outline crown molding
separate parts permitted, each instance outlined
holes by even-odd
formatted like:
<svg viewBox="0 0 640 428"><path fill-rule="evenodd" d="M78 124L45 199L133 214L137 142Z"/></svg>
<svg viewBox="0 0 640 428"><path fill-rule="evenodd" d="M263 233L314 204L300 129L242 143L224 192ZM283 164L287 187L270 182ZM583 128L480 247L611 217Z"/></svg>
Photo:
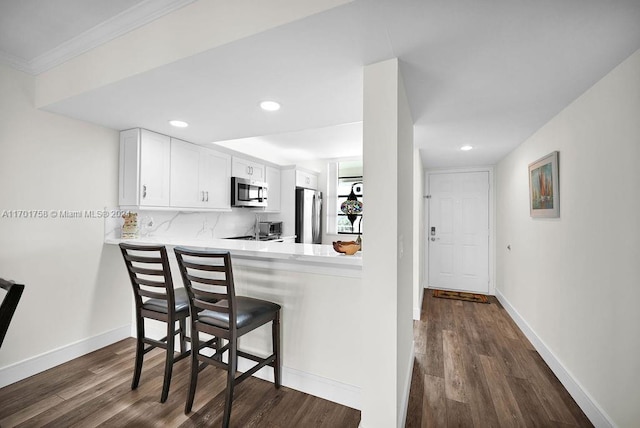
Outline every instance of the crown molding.
<svg viewBox="0 0 640 428"><path fill-rule="evenodd" d="M29 61L0 51L0 62L33 75L39 74L55 67L71 59L129 32L147 24L165 15L196 1L194 0L146 0L105 21L49 51Z"/></svg>
<svg viewBox="0 0 640 428"><path fill-rule="evenodd" d="M34 74L28 61L16 56L7 53L3 51L0 51L0 64L8 65L9 66L20 71L31 74Z"/></svg>

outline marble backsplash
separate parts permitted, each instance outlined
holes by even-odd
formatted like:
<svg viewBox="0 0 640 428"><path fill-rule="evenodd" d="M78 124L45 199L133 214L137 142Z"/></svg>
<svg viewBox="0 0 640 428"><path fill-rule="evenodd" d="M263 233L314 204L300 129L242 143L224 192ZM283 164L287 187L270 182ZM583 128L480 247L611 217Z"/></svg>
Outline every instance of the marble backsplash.
<svg viewBox="0 0 640 428"><path fill-rule="evenodd" d="M260 221L278 221L280 217L276 214L268 214L246 209L238 208L228 212L187 212L138 210L139 237L161 237L199 239L224 238L248 235L253 235L256 218ZM124 219L115 217L105 219L105 239L117 239L121 237L121 229Z"/></svg>

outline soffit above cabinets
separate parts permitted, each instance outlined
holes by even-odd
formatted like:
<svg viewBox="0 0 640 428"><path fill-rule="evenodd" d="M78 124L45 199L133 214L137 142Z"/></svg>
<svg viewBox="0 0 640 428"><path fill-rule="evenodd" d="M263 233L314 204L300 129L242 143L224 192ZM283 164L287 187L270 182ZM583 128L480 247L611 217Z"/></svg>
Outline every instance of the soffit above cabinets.
<svg viewBox="0 0 640 428"><path fill-rule="evenodd" d="M298 14L299 19L291 18L290 7L273 11L274 24L267 28L163 65L123 76L45 104L46 110L120 130L139 126L202 144L220 142L237 151L256 150L254 136L268 140L261 148L272 146L287 163L299 156L325 157L329 145L316 137L291 141L291 135L343 126L334 134L336 150L351 145L352 152L362 146L362 135L355 137L346 125L363 121L363 67L397 56L414 126L414 143L426 168L460 167L495 164L640 47L640 2L636 0L577 0L522 2L499 0L488 2L460 1L456 2L400 0L309 0L295 4L325 4L319 13ZM21 37L36 45L44 37L37 31L56 33L53 23L60 11L46 9L47 0L0 1L0 50L7 50L15 60L20 54L2 46ZM148 15L152 17L177 7L174 13L163 15L162 20L185 15L185 11L215 4L252 4L248 2L137 0L74 0L90 6L79 9L74 38L86 31L96 20L105 23L127 11L159 4L164 5ZM258 106L265 98L280 102L279 112L263 112ZM167 124L168 119L183 119L191 125L175 133ZM28 44L22 48L29 62L44 55ZM38 11L21 10L20 20L6 18L18 4ZM237 16L255 19L249 8ZM475 148L467 153L458 149L465 144ZM162 44L140 52L165 49ZM73 10L73 0L60 0ZM172 39L182 37L184 31L171 34ZM43 74L66 68L66 63ZM272 2L293 5L291 0Z"/></svg>

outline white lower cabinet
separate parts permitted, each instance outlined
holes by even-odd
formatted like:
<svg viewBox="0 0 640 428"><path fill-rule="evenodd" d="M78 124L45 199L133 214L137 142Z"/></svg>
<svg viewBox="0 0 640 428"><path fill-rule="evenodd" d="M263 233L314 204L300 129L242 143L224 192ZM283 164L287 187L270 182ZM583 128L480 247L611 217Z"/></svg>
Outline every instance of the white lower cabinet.
<svg viewBox="0 0 640 428"><path fill-rule="evenodd" d="M230 209L230 193L231 159L229 155L176 139L171 140L171 206L177 208Z"/></svg>

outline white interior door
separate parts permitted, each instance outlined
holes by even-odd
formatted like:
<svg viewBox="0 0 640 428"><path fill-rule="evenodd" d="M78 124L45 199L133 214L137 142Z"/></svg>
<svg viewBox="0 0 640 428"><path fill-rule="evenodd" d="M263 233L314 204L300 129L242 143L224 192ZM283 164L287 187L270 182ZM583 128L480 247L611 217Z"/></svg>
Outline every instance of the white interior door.
<svg viewBox="0 0 640 428"><path fill-rule="evenodd" d="M429 175L429 226L427 232L429 247L429 288L482 293L489 293L489 172L452 173L434 173Z"/></svg>

